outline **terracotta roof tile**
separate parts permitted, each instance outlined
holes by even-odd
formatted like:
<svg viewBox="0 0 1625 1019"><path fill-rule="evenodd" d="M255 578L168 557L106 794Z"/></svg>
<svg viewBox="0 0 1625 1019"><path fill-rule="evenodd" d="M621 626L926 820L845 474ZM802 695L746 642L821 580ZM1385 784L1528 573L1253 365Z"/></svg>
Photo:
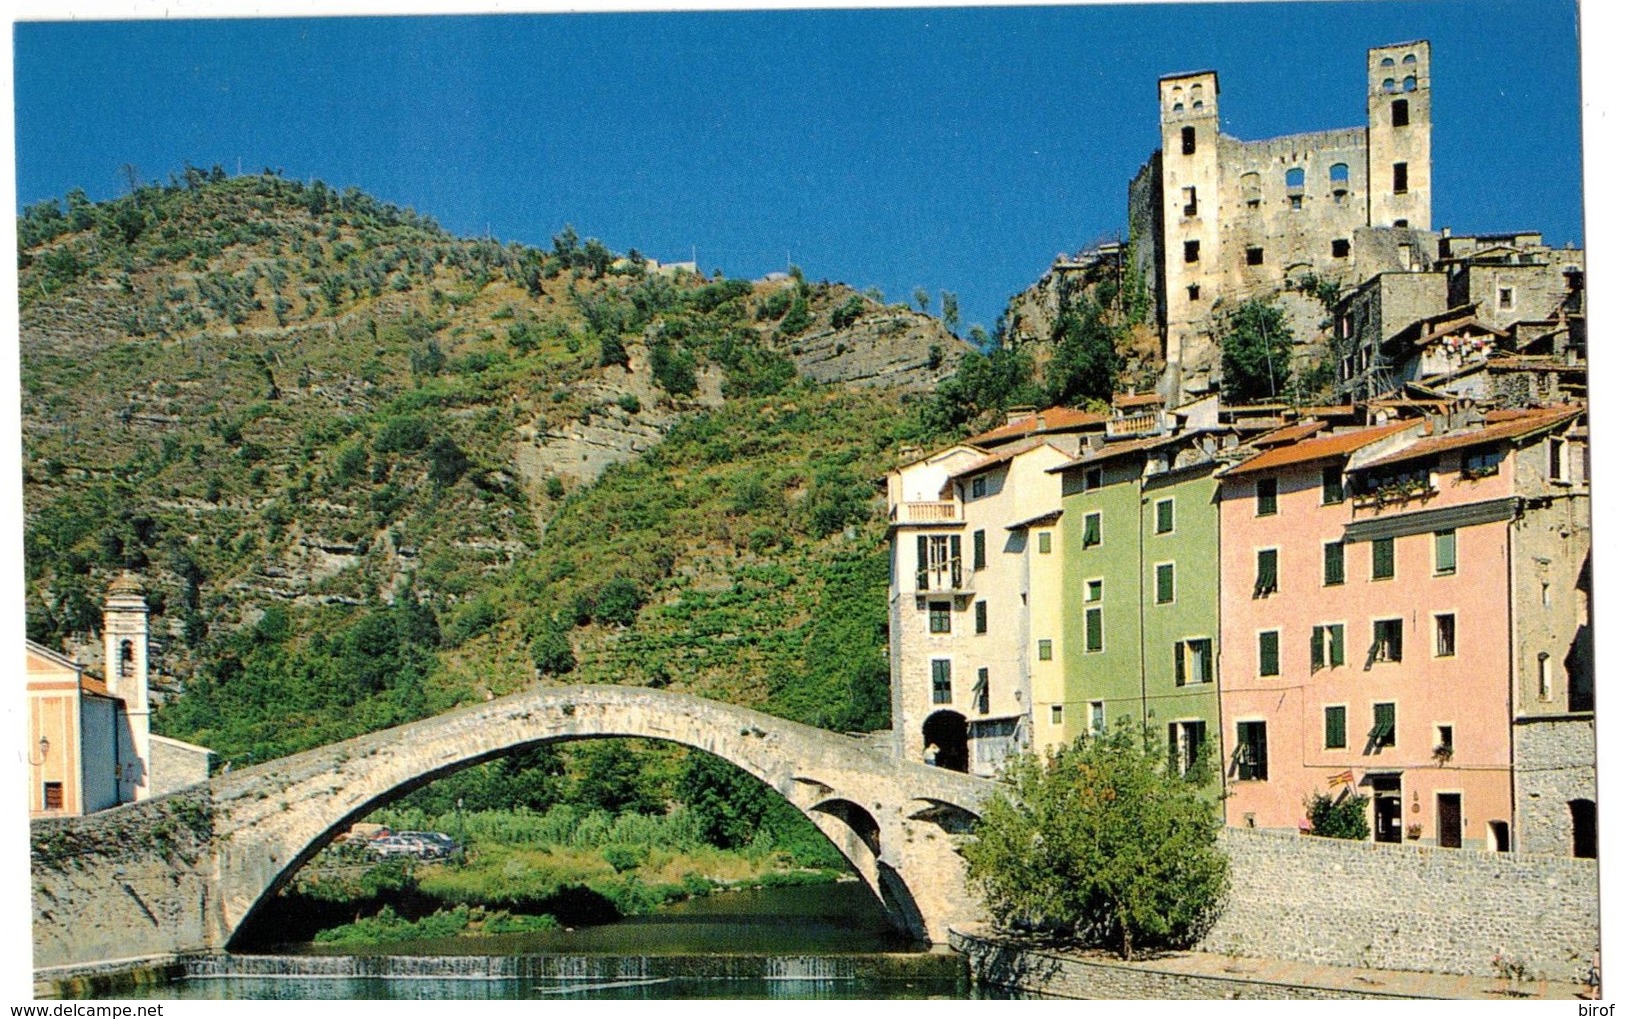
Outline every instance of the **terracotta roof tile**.
<svg viewBox="0 0 1625 1019"><path fill-rule="evenodd" d="M1263 448L1301 440L1318 432L1325 427L1325 422L1317 420L1305 420L1267 433L1252 440L1253 444Z"/></svg>
<svg viewBox="0 0 1625 1019"><path fill-rule="evenodd" d="M1112 399L1112 406L1121 408L1145 406L1162 403L1162 397L1155 392L1139 394L1122 394L1114 395Z"/></svg>
<svg viewBox="0 0 1625 1019"><path fill-rule="evenodd" d="M1379 440L1399 433L1416 425L1415 421L1405 421L1307 439L1268 450L1232 468L1227 476L1255 473L1322 459L1344 456Z"/></svg>
<svg viewBox="0 0 1625 1019"><path fill-rule="evenodd" d="M1485 424L1472 430L1422 439L1412 445L1361 466L1362 470L1428 457L1447 451L1472 447L1492 442L1507 441L1523 437L1564 422L1581 413L1582 408L1562 406Z"/></svg>
<svg viewBox="0 0 1625 1019"><path fill-rule="evenodd" d="M977 445L996 444L1029 435L1080 429L1095 425L1104 426L1108 416L1071 408L1052 407L1036 413L1033 417L996 428L965 440L966 444Z"/></svg>
<svg viewBox="0 0 1625 1019"><path fill-rule="evenodd" d="M946 478L956 479L975 474L1007 462L1022 454L1049 444L1045 439L1034 437L1009 446L947 473ZM1064 454L1064 451L1056 449Z"/></svg>
<svg viewBox="0 0 1625 1019"><path fill-rule="evenodd" d="M1132 440L1109 442L1097 449L1086 450L1067 462L1048 469L1046 473L1057 473L1074 467L1094 465L1131 453L1146 451L1187 438L1192 433L1173 433Z"/></svg>

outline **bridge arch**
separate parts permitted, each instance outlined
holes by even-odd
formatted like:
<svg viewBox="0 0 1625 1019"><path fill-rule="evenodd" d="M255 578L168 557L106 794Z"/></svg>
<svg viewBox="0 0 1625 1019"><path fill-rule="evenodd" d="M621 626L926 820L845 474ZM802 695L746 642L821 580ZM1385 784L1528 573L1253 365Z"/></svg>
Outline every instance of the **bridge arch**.
<svg viewBox="0 0 1625 1019"><path fill-rule="evenodd" d="M975 913L964 904L963 867L942 814L974 818L988 783L892 758L879 741L827 732L740 707L681 694L615 685L541 688L219 777L214 780L218 929L219 944L226 947L308 860L340 832L378 807L440 777L538 744L605 737L638 737L678 743L725 759L776 791L817 825L865 881L895 926L919 938L944 941L949 921Z"/></svg>

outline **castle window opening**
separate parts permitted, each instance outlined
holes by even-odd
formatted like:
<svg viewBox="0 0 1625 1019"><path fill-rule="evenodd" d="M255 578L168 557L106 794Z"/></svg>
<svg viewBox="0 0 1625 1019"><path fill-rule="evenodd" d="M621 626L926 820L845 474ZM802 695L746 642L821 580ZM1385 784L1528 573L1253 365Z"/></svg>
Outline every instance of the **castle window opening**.
<svg viewBox="0 0 1625 1019"><path fill-rule="evenodd" d="M1240 179L1242 193L1246 206L1250 209L1257 209L1260 205L1262 187L1260 175L1256 172L1247 172L1242 175Z"/></svg>
<svg viewBox="0 0 1625 1019"><path fill-rule="evenodd" d="M1381 68L1385 69L1392 69L1395 65L1395 60L1391 57L1384 57L1380 64Z"/></svg>
<svg viewBox="0 0 1625 1019"><path fill-rule="evenodd" d="M1192 106L1193 111L1201 111L1204 107L1204 102L1199 99L1193 101Z"/></svg>
<svg viewBox="0 0 1625 1019"><path fill-rule="evenodd" d="M1184 193L1185 201L1183 211L1183 215L1187 217L1196 217L1198 208L1197 195L1197 189L1193 186L1187 186L1182 189Z"/></svg>
<svg viewBox="0 0 1625 1019"><path fill-rule="evenodd" d="M1194 263L1198 261L1200 256L1200 240L1188 240L1184 242L1184 261L1187 263Z"/></svg>
<svg viewBox="0 0 1625 1019"><path fill-rule="evenodd" d="M1391 124L1395 127L1409 126L1409 112L1408 99L1396 99L1391 106Z"/></svg>
<svg viewBox="0 0 1625 1019"><path fill-rule="evenodd" d="M1263 247L1250 247L1246 249L1246 264L1250 266L1255 266L1262 265L1264 261Z"/></svg>
<svg viewBox="0 0 1625 1019"><path fill-rule="evenodd" d="M1331 250L1333 258L1343 259L1349 257L1350 243L1347 239L1334 239L1331 243Z"/></svg>
<svg viewBox="0 0 1625 1019"><path fill-rule="evenodd" d="M1293 194L1289 196L1289 207L1294 211L1303 209L1303 196L1300 194Z"/></svg>
<svg viewBox="0 0 1625 1019"><path fill-rule="evenodd" d="M1414 53L1405 54L1402 63L1408 66L1413 66L1417 63L1417 59Z"/></svg>
<svg viewBox="0 0 1625 1019"><path fill-rule="evenodd" d="M1341 184L1346 185L1349 180L1349 169L1348 164L1340 162L1332 165L1329 171L1329 179L1333 185Z"/></svg>
<svg viewBox="0 0 1625 1019"><path fill-rule="evenodd" d="M1408 219L1396 219L1393 224L1395 228L1408 228Z"/></svg>
<svg viewBox="0 0 1625 1019"><path fill-rule="evenodd" d="M1393 194L1404 194L1408 192L1408 164L1404 162L1393 163Z"/></svg>
<svg viewBox="0 0 1625 1019"><path fill-rule="evenodd" d="M1498 308L1501 310L1512 310L1514 307L1514 289L1509 287L1502 287L1498 289Z"/></svg>
<svg viewBox="0 0 1625 1019"><path fill-rule="evenodd" d="M1181 102L1176 102L1173 107L1173 113L1180 113L1184 112L1185 108L1184 104Z"/></svg>
<svg viewBox="0 0 1625 1019"><path fill-rule="evenodd" d="M126 640L120 644L120 659L118 665L118 674L121 679L132 675L134 670L134 646L132 641Z"/></svg>
<svg viewBox="0 0 1625 1019"><path fill-rule="evenodd" d="M1200 299L1200 286L1197 284L1192 284L1187 287L1188 299L1192 301L1196 301Z"/></svg>
<svg viewBox="0 0 1625 1019"><path fill-rule="evenodd" d="M1392 78L1386 78L1382 84L1382 91L1385 93L1392 93L1396 91L1396 81Z"/></svg>
<svg viewBox="0 0 1625 1019"><path fill-rule="evenodd" d="M1285 180L1286 186L1289 191L1297 191L1301 192L1304 187L1306 174L1302 167L1294 167L1286 171Z"/></svg>
<svg viewBox="0 0 1625 1019"><path fill-rule="evenodd" d="M1417 78L1413 75L1406 77L1403 81L1403 91L1408 93L1416 91L1417 85Z"/></svg>
<svg viewBox="0 0 1625 1019"><path fill-rule="evenodd" d="M1187 155L1193 155L1196 151L1196 146L1195 131L1194 127L1186 126L1181 129L1181 136L1182 154ZM1180 108L1176 106L1176 111Z"/></svg>

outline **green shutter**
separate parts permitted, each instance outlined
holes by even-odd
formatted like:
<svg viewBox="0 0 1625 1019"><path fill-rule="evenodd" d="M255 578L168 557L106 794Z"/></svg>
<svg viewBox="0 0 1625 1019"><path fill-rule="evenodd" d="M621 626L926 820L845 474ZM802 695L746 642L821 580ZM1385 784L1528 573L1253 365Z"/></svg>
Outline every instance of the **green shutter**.
<svg viewBox="0 0 1625 1019"><path fill-rule="evenodd" d="M984 530L978 530L973 533L973 569L982 569L986 567L986 535Z"/></svg>
<svg viewBox="0 0 1625 1019"><path fill-rule="evenodd" d="M1262 597L1279 590L1278 575L1278 550L1260 550L1257 555L1257 575L1255 583L1254 597Z"/></svg>
<svg viewBox="0 0 1625 1019"><path fill-rule="evenodd" d="M1329 664L1333 666L1340 666L1345 663L1344 648L1344 628L1342 624L1333 624L1328 627L1330 633Z"/></svg>
<svg viewBox="0 0 1625 1019"><path fill-rule="evenodd" d="M1346 708L1339 706L1325 708L1325 749L1341 749L1346 747Z"/></svg>
<svg viewBox="0 0 1625 1019"><path fill-rule="evenodd" d="M1325 628L1321 626L1312 627L1310 654L1310 668L1312 673L1318 671L1325 666Z"/></svg>
<svg viewBox="0 0 1625 1019"><path fill-rule="evenodd" d="M1156 533L1170 533L1174 527L1174 503L1172 499L1160 501L1156 504Z"/></svg>
<svg viewBox="0 0 1625 1019"><path fill-rule="evenodd" d="M926 588L929 568L929 538L921 534L917 539L917 555L916 586L920 589Z"/></svg>
<svg viewBox="0 0 1625 1019"><path fill-rule="evenodd" d="M1329 543L1323 546L1324 556L1323 584L1327 586L1344 584L1345 575L1344 571L1345 545L1340 541Z"/></svg>
<svg viewBox="0 0 1625 1019"><path fill-rule="evenodd" d="M1174 658L1174 680L1176 686L1183 686L1187 681L1185 662L1185 645L1183 641L1176 641L1173 646Z"/></svg>
<svg viewBox="0 0 1625 1019"><path fill-rule="evenodd" d="M1102 610L1098 608L1093 608L1086 611L1086 651L1100 651L1103 645L1102 636Z"/></svg>
<svg viewBox="0 0 1625 1019"><path fill-rule="evenodd" d="M1372 579L1386 579L1391 578L1395 575L1394 539L1390 537L1375 539L1372 543L1373 566L1372 571Z"/></svg>
<svg viewBox="0 0 1625 1019"><path fill-rule="evenodd" d="M1456 533L1454 529L1435 532L1435 572L1442 574L1447 574L1456 572Z"/></svg>
<svg viewBox="0 0 1625 1019"><path fill-rule="evenodd" d="M1101 519L1099 513L1092 513L1084 516L1083 539L1083 546L1087 548L1101 544Z"/></svg>
<svg viewBox="0 0 1625 1019"><path fill-rule="evenodd" d="M1156 567L1156 601L1160 604L1164 604L1174 601L1174 564L1161 564Z"/></svg>
<svg viewBox="0 0 1625 1019"><path fill-rule="evenodd" d="M1279 633L1275 631L1268 631L1259 634L1259 648L1260 676L1274 676L1279 675Z"/></svg>

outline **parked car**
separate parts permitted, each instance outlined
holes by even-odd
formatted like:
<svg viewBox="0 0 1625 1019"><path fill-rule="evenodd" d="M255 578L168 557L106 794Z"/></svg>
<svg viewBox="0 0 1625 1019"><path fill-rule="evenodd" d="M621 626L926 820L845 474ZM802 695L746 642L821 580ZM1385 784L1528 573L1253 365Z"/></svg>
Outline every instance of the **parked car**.
<svg viewBox="0 0 1625 1019"><path fill-rule="evenodd" d="M367 851L378 857L408 856L413 858L429 860L450 858L460 854L462 847L453 839L443 833L404 831L371 840L367 846Z"/></svg>

